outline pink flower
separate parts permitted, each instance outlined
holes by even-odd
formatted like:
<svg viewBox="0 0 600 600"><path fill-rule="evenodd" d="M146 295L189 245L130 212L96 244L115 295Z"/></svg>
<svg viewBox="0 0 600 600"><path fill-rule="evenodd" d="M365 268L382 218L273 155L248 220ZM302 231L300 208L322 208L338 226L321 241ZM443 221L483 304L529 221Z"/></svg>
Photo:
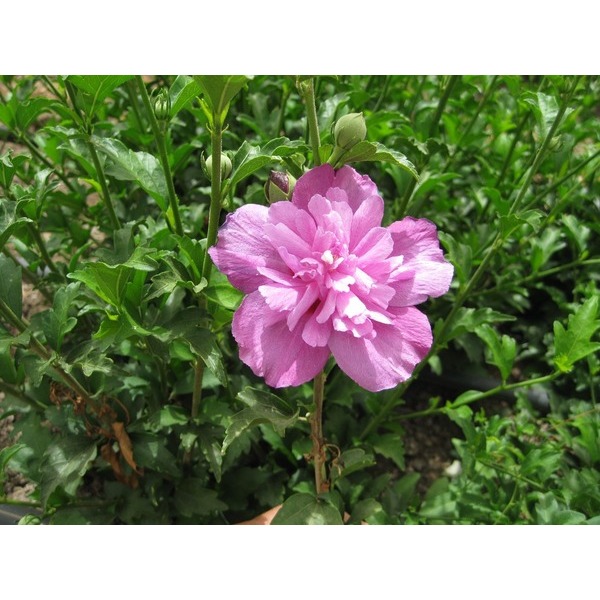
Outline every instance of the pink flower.
<svg viewBox="0 0 600 600"><path fill-rule="evenodd" d="M336 172L327 164L309 171L298 180L291 202L281 201L270 206L246 205L231 213L220 230L218 243L208 251L217 267L226 274L232 284L247 294L233 318L232 331L240 349L240 359L272 387L296 386L308 381L321 371L332 353L341 369L363 388L372 391L388 389L409 378L414 368L427 354L432 344L432 333L427 317L413 306L448 291L454 268L446 261L440 248L435 225L426 219L405 218L385 228L381 226L384 204L374 183L347 165Z"/></svg>

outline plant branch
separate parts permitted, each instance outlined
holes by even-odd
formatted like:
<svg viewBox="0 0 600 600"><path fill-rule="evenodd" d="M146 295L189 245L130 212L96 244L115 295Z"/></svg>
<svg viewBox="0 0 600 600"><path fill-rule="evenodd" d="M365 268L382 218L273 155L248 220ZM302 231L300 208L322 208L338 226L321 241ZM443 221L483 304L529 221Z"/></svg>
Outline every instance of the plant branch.
<svg viewBox="0 0 600 600"><path fill-rule="evenodd" d="M314 412L309 416L309 420L311 429L312 449L312 457L314 465L315 483L315 488L317 494L327 491L328 486L327 481L325 463L326 463L325 442L323 436L322 424L324 396L325 374L323 370L315 377L313 385Z"/></svg>
<svg viewBox="0 0 600 600"><path fill-rule="evenodd" d="M321 166L320 151L320 138L315 99L314 82L313 77L298 83L298 89L305 103L306 108L309 137L312 148L314 166Z"/></svg>
<svg viewBox="0 0 600 600"><path fill-rule="evenodd" d="M165 176L169 198L169 204L173 220L175 232L179 235L184 235L179 209L178 200L175 191L166 146L165 136L155 116L145 85L141 76L135 76L149 122L155 138L160 160Z"/></svg>

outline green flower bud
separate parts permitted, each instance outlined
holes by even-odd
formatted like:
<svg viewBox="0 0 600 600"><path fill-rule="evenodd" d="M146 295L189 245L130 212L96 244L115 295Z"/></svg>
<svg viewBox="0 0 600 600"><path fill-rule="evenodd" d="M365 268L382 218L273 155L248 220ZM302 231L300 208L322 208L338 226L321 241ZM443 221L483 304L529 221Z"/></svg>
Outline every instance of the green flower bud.
<svg viewBox="0 0 600 600"><path fill-rule="evenodd" d="M283 201L290 200L297 180L287 172L271 171L268 179L265 185L265 194L268 202L271 204L278 201Z"/></svg>
<svg viewBox="0 0 600 600"><path fill-rule="evenodd" d="M221 180L228 178L232 171L232 163L229 157L222 153L221 156L220 168L221 172ZM212 181L212 156L209 156L205 162L205 169L208 179Z"/></svg>
<svg viewBox="0 0 600 600"><path fill-rule="evenodd" d="M153 106L154 112L156 118L159 123L168 123L170 120L171 102L169 94L167 89L163 88L158 93L155 97Z"/></svg>
<svg viewBox="0 0 600 600"><path fill-rule="evenodd" d="M358 143L366 139L367 131L366 123L362 113L350 113L340 118L336 123L333 132L335 145L343 150L348 151Z"/></svg>

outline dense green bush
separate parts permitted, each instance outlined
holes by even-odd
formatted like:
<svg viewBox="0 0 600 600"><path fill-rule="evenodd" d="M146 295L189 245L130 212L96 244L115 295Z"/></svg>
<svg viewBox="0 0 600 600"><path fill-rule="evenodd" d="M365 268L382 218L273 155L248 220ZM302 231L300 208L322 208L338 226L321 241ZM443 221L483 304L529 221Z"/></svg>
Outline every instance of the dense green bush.
<svg viewBox="0 0 600 600"><path fill-rule="evenodd" d="M600 520L600 415L595 401L598 387L599 160L598 77L436 77L178 77L72 76L68 77L3 77L0 82L0 377L2 418L15 414L15 444L0 451L0 477L10 467L37 485L27 504L33 513L54 523L226 523L244 520L285 501L279 522L340 522L347 512L351 523L587 523ZM309 423L315 410L311 384L274 391L240 362L229 324L242 296L212 265L206 254L224 214L248 203L266 204L264 189L271 168L299 177L314 164L330 159L334 149L333 126L342 115L363 112L368 137L335 162L348 162L373 179L385 201L384 225L408 215L433 220L456 275L449 293L424 305L434 330L434 346L410 380L387 392L371 393L360 388L329 361L323 418L329 492L314 494ZM456 429L453 469L422 489L420 473L407 468L404 451L407 423L435 415ZM22 282L44 294L43 310L31 316L23 312ZM313 91L319 136L309 135ZM229 161L233 167L220 182L221 163Z"/></svg>

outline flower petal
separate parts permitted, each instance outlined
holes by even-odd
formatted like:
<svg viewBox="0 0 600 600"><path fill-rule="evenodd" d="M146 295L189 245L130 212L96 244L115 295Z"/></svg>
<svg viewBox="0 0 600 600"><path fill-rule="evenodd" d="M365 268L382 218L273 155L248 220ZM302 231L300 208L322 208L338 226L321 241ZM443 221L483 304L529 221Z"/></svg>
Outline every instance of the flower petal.
<svg viewBox="0 0 600 600"><path fill-rule="evenodd" d="M409 216L402 220L391 224L388 228L394 242L393 255L403 255L404 259L402 265L391 273L388 284L396 290L396 295L390 302L390 306L411 306L425 301L430 297L437 297L447 292L451 282L454 270L453 265L446 260L439 244L436 226L426 219L416 219Z"/></svg>
<svg viewBox="0 0 600 600"><path fill-rule="evenodd" d="M350 249L354 248L360 241L370 230L381 226L384 210L384 203L381 197L373 195L364 200L357 209L354 214L352 222L350 240Z"/></svg>
<svg viewBox="0 0 600 600"><path fill-rule="evenodd" d="M308 171L297 180L292 197L292 202L296 207L306 210L308 207L308 203L315 194L319 194L325 196L327 191L331 187L335 177L335 172L331 165L325 164Z"/></svg>
<svg viewBox="0 0 600 600"><path fill-rule="evenodd" d="M394 321L392 325L374 324L376 336L371 339L357 338L348 332L334 331L329 340L329 346L339 366L348 376L365 389L374 392L392 388L409 378L415 366L427 355L432 343L431 328L427 317L415 307L394 309Z"/></svg>
<svg viewBox="0 0 600 600"><path fill-rule="evenodd" d="M269 281L257 271L257 267L268 267L280 271L289 271L285 264L280 258L264 235L264 229L267 219L268 208L263 206L249 204L241 207L233 213L228 214L225 224L219 230L217 244L209 249L209 254L218 269L227 275L232 285L246 293L253 292L261 285Z"/></svg>
<svg viewBox="0 0 600 600"><path fill-rule="evenodd" d="M330 185L330 187L337 187L342 189L347 193L348 203L355 214L361 204L368 198L372 196L378 196L378 191L374 182L366 175L361 175L351 167L347 165L339 169L335 174L335 179Z"/></svg>
<svg viewBox="0 0 600 600"><path fill-rule="evenodd" d="M291 332L286 323L286 313L279 313L271 310L259 292L254 292L245 298L233 317L232 332L239 346L241 360L250 367L256 375L264 377L267 384L273 387L297 386L311 380L323 369L330 353L327 347L312 347L304 342L302 335L307 316L302 319L300 325Z"/></svg>

